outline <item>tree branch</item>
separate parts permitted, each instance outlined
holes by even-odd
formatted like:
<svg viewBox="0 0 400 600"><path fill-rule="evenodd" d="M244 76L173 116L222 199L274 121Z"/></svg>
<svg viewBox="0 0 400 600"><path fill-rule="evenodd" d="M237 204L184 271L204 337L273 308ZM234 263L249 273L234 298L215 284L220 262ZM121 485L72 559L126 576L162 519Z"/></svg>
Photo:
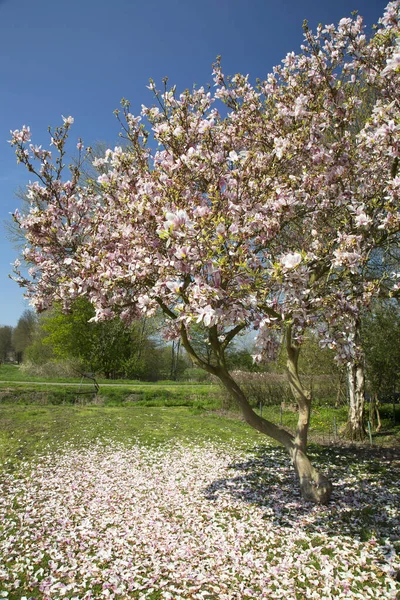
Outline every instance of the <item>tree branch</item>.
<svg viewBox="0 0 400 600"><path fill-rule="evenodd" d="M182 342L185 349L188 354L195 364L196 364L201 368L214 375L217 375L217 369L213 366L205 361L196 353L189 340L186 328L183 323L180 330Z"/></svg>
<svg viewBox="0 0 400 600"><path fill-rule="evenodd" d="M399 163L399 160L397 156L396 156L392 165L391 172L391 177L394 179L396 177Z"/></svg>
<svg viewBox="0 0 400 600"><path fill-rule="evenodd" d="M239 332L245 328L245 323L243 323L236 326L228 332L225 336L224 340L221 345L223 350L225 350L228 345L234 338Z"/></svg>
<svg viewBox="0 0 400 600"><path fill-rule="evenodd" d="M156 297L155 299L164 313L172 319L175 320L177 319L177 315L160 299L162 298Z"/></svg>

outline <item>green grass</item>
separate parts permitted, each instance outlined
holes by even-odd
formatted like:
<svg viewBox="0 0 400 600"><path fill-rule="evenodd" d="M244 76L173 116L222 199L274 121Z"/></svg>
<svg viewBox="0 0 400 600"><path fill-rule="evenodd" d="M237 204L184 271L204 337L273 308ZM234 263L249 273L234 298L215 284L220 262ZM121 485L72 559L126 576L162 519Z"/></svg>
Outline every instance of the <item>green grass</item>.
<svg viewBox="0 0 400 600"><path fill-rule="evenodd" d="M239 445L253 443L257 440L264 441L265 437L250 427L237 415L226 416L219 411L207 410L207 404L213 408L217 401L205 395L187 399L186 406L184 397L175 397L154 391L143 395L143 399L129 401L130 391L126 392L128 400L124 400L121 389L108 388L108 405L62 403L67 393L74 394L69 389L57 388L47 392L33 390L20 386L20 403L2 401L0 405L0 462L19 460L30 457L58 444L69 442L89 444L95 440L138 441L145 444L159 444L170 440L199 442L213 440L218 442L231 441ZM314 419L327 419L317 421L319 427L327 429L331 415L326 408L313 414ZM279 407L269 407L262 412L265 417L278 423L280 415ZM296 413L283 413L282 425L294 428L296 420ZM40 403L41 394L45 395L41 398L48 399L48 394L52 395L53 405ZM26 402L31 396L31 404Z"/></svg>
<svg viewBox="0 0 400 600"><path fill-rule="evenodd" d="M205 401L194 400L190 406L174 406L174 401L179 404L179 399L170 399L166 406L162 398L120 405L109 406L69 404L60 405L0 403L0 463L7 463L11 467L21 461L68 442L87 445L96 440L113 440L125 443L135 441L145 444L159 444L172 440L195 443L207 441L226 442L230 441L240 446L267 439L250 427L237 415L226 416L219 411L210 411L205 408ZM321 442L320 435L328 432L332 418L332 412L325 408L314 411L310 437L310 443L314 439ZM374 436L374 445L398 445L400 440L400 427L390 429L386 435ZM262 412L264 416L279 423L279 407L270 407ZM296 416L294 413L283 413L282 426L294 428ZM345 409L339 409L341 416L345 418ZM62 393L57 389L53 394ZM112 396L108 401L113 402Z"/></svg>
<svg viewBox="0 0 400 600"><path fill-rule="evenodd" d="M17 383L24 375L16 365L0 365L0 406L6 405L35 407L56 406L64 407L92 405L99 407L144 407L151 408L186 407L197 413L204 411L215 411L221 408L222 400L222 391L218 385L186 382L159 382L155 383L124 381L113 382L109 381L100 385L100 392L95 396L93 386L89 385L83 387L70 385L74 380L60 382L56 379L40 381L38 377L24 383ZM340 439L340 433L347 420L347 407L335 408L316 404L312 407L309 439L325 443L334 443ZM392 405L385 405L380 408L383 428L379 434L373 434L373 445L400 445L400 405L396 406L396 419L394 424ZM280 405L263 407L263 417L292 430L296 429L297 413L286 410L281 412Z"/></svg>
<svg viewBox="0 0 400 600"><path fill-rule="evenodd" d="M159 444L174 440L181 442L200 443L208 441L223 442L232 441L240 446L265 438L240 420L226 418L218 414L187 407L149 407L139 406L117 407L81 406L34 406L0 405L0 463L6 464L7 468L16 467L19 462L67 443L88 445L97 440L125 442L139 442L143 444Z"/></svg>
<svg viewBox="0 0 400 600"><path fill-rule="evenodd" d="M203 410L217 409L221 405L218 386L202 385L184 385L171 387L162 383L150 385L127 386L101 386L97 396L93 387L69 386L65 384L52 385L48 382L35 384L29 383L22 384L14 383L0 383L0 404L27 405L79 405L94 404L100 406L157 406L161 407L176 406L186 406Z"/></svg>
<svg viewBox="0 0 400 600"><path fill-rule="evenodd" d="M330 432L334 435L335 423L339 430L341 424L345 423L347 419L347 407L334 408L316 405L312 407L311 416L311 421L310 426L313 432L318 433L326 433ZM280 406L269 406L263 408L262 415L275 423L280 424L291 429L295 429L298 416L296 412L286 411L281 411Z"/></svg>

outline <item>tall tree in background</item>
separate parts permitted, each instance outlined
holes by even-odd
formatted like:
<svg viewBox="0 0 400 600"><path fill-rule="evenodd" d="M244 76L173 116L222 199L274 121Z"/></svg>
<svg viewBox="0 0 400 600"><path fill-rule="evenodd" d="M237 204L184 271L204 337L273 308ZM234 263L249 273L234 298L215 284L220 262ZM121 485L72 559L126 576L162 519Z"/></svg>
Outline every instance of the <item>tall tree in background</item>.
<svg viewBox="0 0 400 600"><path fill-rule="evenodd" d="M370 394L370 419L375 425L375 412L379 423L379 399L385 398L390 399L399 388L400 384L400 311L397 303L389 302L378 302L373 305L373 310L362 319L362 339L366 360L366 371Z"/></svg>
<svg viewBox="0 0 400 600"><path fill-rule="evenodd" d="M19 319L17 324L12 333L12 344L17 356L18 363L22 361L24 351L33 341L35 332L37 325L37 317L33 310L26 309Z"/></svg>
<svg viewBox="0 0 400 600"><path fill-rule="evenodd" d="M109 320L118 315L128 321L161 308L167 320L170 339L180 338L188 354L196 364L219 378L238 403L248 424L285 445L299 476L303 497L318 502L328 501L332 484L312 466L306 454L311 398L299 375L298 359L306 328L317 330L323 344L335 350L338 359L357 369L363 358L357 330L360 314L382 290L393 295L399 293L399 274L389 271L376 280L369 268L373 252L388 253L397 239L399 228L399 50L394 43L399 34L397 2L391 2L372 39L367 41L360 17L342 19L338 26L319 27L314 35L306 28L301 54L290 53L268 78L255 89L245 76L224 77L219 62L214 66L215 93L200 88L177 95L175 88L158 92L151 81L158 105L142 109L142 118L131 115L128 101L123 101L123 126L128 147L106 151L104 158L95 160L95 166L108 165L95 184L80 185L80 170L85 157L81 140L78 144L80 157L68 181L62 179L65 144L73 118L64 118L64 125L52 132L52 143L59 155L53 163L50 151L26 143L30 141L29 127L13 132L12 142L19 158L39 180L28 186L31 209L27 215L14 214L28 241L23 258L32 265L27 275L18 271L18 280L39 312L58 300L66 307L77 297L86 296L95 308L96 320ZM259 358L274 352L283 333L286 341L289 382L299 407L298 425L294 434L257 415L227 368L226 349L236 336L248 328L256 328ZM355 134L360 80L380 91L364 127ZM198 322L204 326L216 363L207 363L191 344L192 327ZM355 412L349 423L353 437L363 436L362 424ZM146 142L150 133L161 146L154 154ZM361 386L354 385L355 407L363 400ZM220 100L226 105L221 113L215 105ZM148 129L140 120L147 119Z"/></svg>
<svg viewBox="0 0 400 600"><path fill-rule="evenodd" d="M101 322L93 322L95 312L93 306L84 298L77 298L72 304L68 312L64 312L58 304L41 315L38 327L41 333L36 339L41 348L49 348L55 359L77 359L83 370L104 374L108 378L113 378L121 376L128 376L132 378L157 379L159 374L157 364L155 343L149 339L154 330L154 324L144 317L128 326L119 319L113 319ZM153 352L153 361L149 360L149 352ZM34 355L33 348L30 348L30 355Z"/></svg>
<svg viewBox="0 0 400 600"><path fill-rule="evenodd" d="M6 361L13 349L12 340L12 336L13 328L10 326L0 326L0 363Z"/></svg>

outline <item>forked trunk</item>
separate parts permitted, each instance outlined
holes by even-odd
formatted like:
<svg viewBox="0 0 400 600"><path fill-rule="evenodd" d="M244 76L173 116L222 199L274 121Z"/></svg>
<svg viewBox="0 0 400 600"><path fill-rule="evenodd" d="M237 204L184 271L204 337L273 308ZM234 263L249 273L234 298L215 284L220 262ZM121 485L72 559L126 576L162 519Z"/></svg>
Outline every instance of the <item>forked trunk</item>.
<svg viewBox="0 0 400 600"><path fill-rule="evenodd" d="M327 478L313 467L305 452L309 419L309 410L307 416L303 410L299 418L299 424L295 436L284 429L261 417L251 408L246 397L240 388L225 369L217 368L215 373L227 390L237 402L247 423L257 430L282 444L288 452L299 479L301 494L304 499L311 502L325 504L329 501L332 490L332 484Z"/></svg>
<svg viewBox="0 0 400 600"><path fill-rule="evenodd" d="M289 378L291 386L299 405L299 421L295 437L283 428L258 415L251 407L246 396L227 370L224 355L224 350L227 344L244 326L240 324L227 335L223 344L219 340L216 326L209 328L209 339L218 361L218 366L211 365L198 356L190 343L185 326L181 325L181 335L183 344L189 355L196 364L218 378L231 396L239 406L246 422L252 427L283 445L288 452L300 481L300 487L302 495L305 500L317 503L327 503L331 497L332 486L329 480L312 466L306 454L307 435L309 424L311 396L305 394L298 378L297 367L298 349L288 363ZM288 347L291 346L291 331L289 327L288 334ZM165 310L168 315L168 308L161 306Z"/></svg>
<svg viewBox="0 0 400 600"><path fill-rule="evenodd" d="M378 433L381 428L381 422L379 410L379 403L376 391L370 398L369 411L369 419L372 427Z"/></svg>
<svg viewBox="0 0 400 600"><path fill-rule="evenodd" d="M374 401L377 424L376 427L376 432L379 432L381 428L382 425L380 416L379 407L379 402L377 394L375 394L374 397Z"/></svg>

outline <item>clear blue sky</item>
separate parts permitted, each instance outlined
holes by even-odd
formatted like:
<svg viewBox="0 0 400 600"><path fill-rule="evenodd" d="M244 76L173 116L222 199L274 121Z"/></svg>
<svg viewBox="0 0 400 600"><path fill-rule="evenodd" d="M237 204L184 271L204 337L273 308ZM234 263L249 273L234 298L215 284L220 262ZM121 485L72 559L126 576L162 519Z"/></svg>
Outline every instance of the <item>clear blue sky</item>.
<svg viewBox="0 0 400 600"><path fill-rule="evenodd" d="M318 23L333 23L357 9L369 26L376 22L387 3L379 0L204 0L39 0L0 0L0 226L20 203L15 196L16 189L25 186L29 178L24 168L16 163L13 151L7 143L10 129L20 128L23 124L30 125L35 143L47 143L47 127L60 124L61 115L76 117L71 136L82 137L87 146L101 140L114 145L118 140L118 124L112 113L123 96L131 100L133 112L139 113L141 104L152 104L152 96L146 86L151 76L158 84L165 75L180 89L211 82L211 65L217 55L222 55L224 73L249 73L252 79L262 78L292 50L298 51L302 38L302 21L307 18L312 28ZM0 324L14 325L27 305L18 286L7 277L16 254L2 226L0 240Z"/></svg>

